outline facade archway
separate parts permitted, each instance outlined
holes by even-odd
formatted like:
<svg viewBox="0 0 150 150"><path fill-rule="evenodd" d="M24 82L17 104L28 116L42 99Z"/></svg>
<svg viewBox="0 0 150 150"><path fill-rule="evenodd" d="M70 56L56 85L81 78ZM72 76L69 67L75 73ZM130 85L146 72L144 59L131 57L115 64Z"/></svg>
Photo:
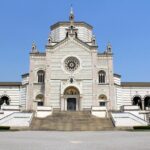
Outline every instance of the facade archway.
<svg viewBox="0 0 150 150"><path fill-rule="evenodd" d="M40 94L36 96L37 107L38 106L43 106L44 104L44 95L42 94Z"/></svg>
<svg viewBox="0 0 150 150"><path fill-rule="evenodd" d="M3 95L2 97L1 95L0 102L0 109L3 104L10 105L10 100L9 96L5 95Z"/></svg>
<svg viewBox="0 0 150 150"><path fill-rule="evenodd" d="M64 105L63 109L67 111L75 111L80 110L80 94L79 90L75 87L73 86L69 86L71 87L67 87L64 91Z"/></svg>
<svg viewBox="0 0 150 150"><path fill-rule="evenodd" d="M150 96L146 96L144 99L144 109L146 110L150 108Z"/></svg>
<svg viewBox="0 0 150 150"><path fill-rule="evenodd" d="M135 105L139 106L141 110L142 108L142 100L140 96L135 96L133 99L133 100L132 104Z"/></svg>

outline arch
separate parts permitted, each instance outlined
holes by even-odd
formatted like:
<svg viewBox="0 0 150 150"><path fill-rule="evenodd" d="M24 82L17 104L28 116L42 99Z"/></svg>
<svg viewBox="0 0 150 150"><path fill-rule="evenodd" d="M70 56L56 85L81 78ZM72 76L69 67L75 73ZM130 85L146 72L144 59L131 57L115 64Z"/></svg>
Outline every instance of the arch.
<svg viewBox="0 0 150 150"><path fill-rule="evenodd" d="M45 79L45 71L41 70L40 69L37 73L38 81L38 83L44 83Z"/></svg>
<svg viewBox="0 0 150 150"><path fill-rule="evenodd" d="M37 105L39 106L43 106L44 104L44 95L42 94L38 94L36 97Z"/></svg>
<svg viewBox="0 0 150 150"><path fill-rule="evenodd" d="M144 108L145 110L149 108L150 108L150 95L146 96L144 98Z"/></svg>
<svg viewBox="0 0 150 150"><path fill-rule="evenodd" d="M79 95L80 94L79 90L75 87L73 86L69 86L71 87L67 87L64 91L64 95Z"/></svg>
<svg viewBox="0 0 150 150"><path fill-rule="evenodd" d="M139 109L142 109L142 100L141 96L137 95L133 97L132 103L133 105L137 105L141 108Z"/></svg>
<svg viewBox="0 0 150 150"><path fill-rule="evenodd" d="M71 111L75 111L80 110L80 102L81 104L80 99L80 93L78 89L79 88L77 88L73 86L70 86L65 89L63 95L64 93L64 107L65 109L63 110ZM60 103L63 104L63 102Z"/></svg>
<svg viewBox="0 0 150 150"><path fill-rule="evenodd" d="M107 96L103 94L101 94L100 96L99 94L99 99L102 100L107 100Z"/></svg>
<svg viewBox="0 0 150 150"><path fill-rule="evenodd" d="M101 84L106 82L106 72L104 70L100 70L98 73L98 78L100 84L101 82Z"/></svg>
<svg viewBox="0 0 150 150"><path fill-rule="evenodd" d="M6 104L6 105L10 105L10 100L9 96L5 95L2 95L0 98L0 108L1 106L1 105Z"/></svg>

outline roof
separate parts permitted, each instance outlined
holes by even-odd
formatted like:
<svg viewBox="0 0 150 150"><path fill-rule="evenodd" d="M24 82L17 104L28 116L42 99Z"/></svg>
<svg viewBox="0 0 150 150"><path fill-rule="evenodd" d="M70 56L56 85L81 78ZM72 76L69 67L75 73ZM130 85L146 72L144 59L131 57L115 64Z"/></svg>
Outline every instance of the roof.
<svg viewBox="0 0 150 150"><path fill-rule="evenodd" d="M89 48L96 48L97 50L98 46L97 45L93 46L89 45L85 42L84 42L78 38L77 37L73 39L80 43ZM53 48L61 44L67 40L69 39L69 37L65 37L65 38L56 44L54 45L46 45L46 48Z"/></svg>
<svg viewBox="0 0 150 150"><path fill-rule="evenodd" d="M121 75L114 73L114 77L122 78L121 77Z"/></svg>
<svg viewBox="0 0 150 150"><path fill-rule="evenodd" d="M23 77L29 76L29 73L24 73L26 74L22 74L22 78Z"/></svg>
<svg viewBox="0 0 150 150"><path fill-rule="evenodd" d="M21 86L23 84L20 82L0 82L0 86Z"/></svg>
<svg viewBox="0 0 150 150"><path fill-rule="evenodd" d="M150 82L121 82L121 86L124 87L150 87Z"/></svg>
<svg viewBox="0 0 150 150"><path fill-rule="evenodd" d="M50 27L51 29L52 30L61 26L69 26L70 24L70 22L68 21L61 21L59 22L58 22L54 24ZM85 26L90 29L93 29L93 27L87 23L85 22L74 22L74 24L75 26L80 25L81 26Z"/></svg>
<svg viewBox="0 0 150 150"><path fill-rule="evenodd" d="M30 55L39 56L46 56L46 53L44 52L40 52L34 53L30 52Z"/></svg>
<svg viewBox="0 0 150 150"><path fill-rule="evenodd" d="M100 57L113 57L113 53L97 53L97 56Z"/></svg>

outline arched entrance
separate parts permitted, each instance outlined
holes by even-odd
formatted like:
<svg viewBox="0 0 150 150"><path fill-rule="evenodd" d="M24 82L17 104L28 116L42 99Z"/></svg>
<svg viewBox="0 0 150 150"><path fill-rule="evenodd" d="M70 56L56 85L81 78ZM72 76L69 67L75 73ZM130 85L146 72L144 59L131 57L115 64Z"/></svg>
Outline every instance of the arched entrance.
<svg viewBox="0 0 150 150"><path fill-rule="evenodd" d="M75 111L79 110L80 106L79 103L80 105L79 98L80 97L79 94L80 96L79 90L75 87L69 87L64 91L65 105L65 110L70 111Z"/></svg>
<svg viewBox="0 0 150 150"><path fill-rule="evenodd" d="M8 96L5 95L1 97L0 100L0 110L1 108L1 107L3 104L10 105L10 100Z"/></svg>
<svg viewBox="0 0 150 150"><path fill-rule="evenodd" d="M140 96L135 96L133 99L133 105L137 105L141 108L139 109L142 109L142 101Z"/></svg>
<svg viewBox="0 0 150 150"><path fill-rule="evenodd" d="M150 108L150 96L146 96L144 99L144 109L146 110Z"/></svg>

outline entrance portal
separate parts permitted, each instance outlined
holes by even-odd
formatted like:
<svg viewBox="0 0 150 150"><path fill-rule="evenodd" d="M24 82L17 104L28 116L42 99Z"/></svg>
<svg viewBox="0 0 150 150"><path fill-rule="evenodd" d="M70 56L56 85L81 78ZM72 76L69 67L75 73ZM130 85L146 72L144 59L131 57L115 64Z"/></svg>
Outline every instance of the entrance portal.
<svg viewBox="0 0 150 150"><path fill-rule="evenodd" d="M133 105L136 105L140 107L141 110L142 108L142 101L140 96L135 96L133 99Z"/></svg>
<svg viewBox="0 0 150 150"><path fill-rule="evenodd" d="M61 102L61 110L70 111L76 111L80 110L80 95L79 91L76 87L72 86L71 86L67 88L66 88L64 92L64 98Z"/></svg>
<svg viewBox="0 0 150 150"><path fill-rule="evenodd" d="M76 111L76 98L68 98L67 101L67 110L70 111Z"/></svg>

